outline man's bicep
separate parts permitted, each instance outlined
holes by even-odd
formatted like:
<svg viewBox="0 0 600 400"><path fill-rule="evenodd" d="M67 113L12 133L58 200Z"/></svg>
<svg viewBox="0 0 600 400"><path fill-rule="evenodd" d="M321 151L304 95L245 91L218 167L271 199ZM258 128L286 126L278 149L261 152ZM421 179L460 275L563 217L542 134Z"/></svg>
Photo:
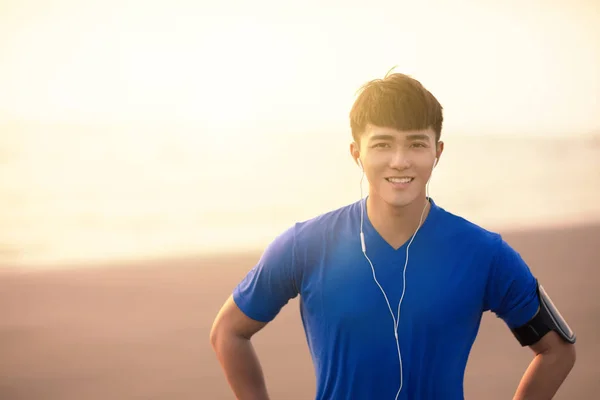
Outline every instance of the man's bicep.
<svg viewBox="0 0 600 400"><path fill-rule="evenodd" d="M234 300L233 295L230 295L218 313L213 326L213 332L224 332L248 339L265 327L268 323L255 320L247 316L237 305Z"/></svg>
<svg viewBox="0 0 600 400"><path fill-rule="evenodd" d="M569 344L562 340L558 334L554 331L550 331L539 339L538 341L528 346L535 354L542 354L562 349L569 345Z"/></svg>

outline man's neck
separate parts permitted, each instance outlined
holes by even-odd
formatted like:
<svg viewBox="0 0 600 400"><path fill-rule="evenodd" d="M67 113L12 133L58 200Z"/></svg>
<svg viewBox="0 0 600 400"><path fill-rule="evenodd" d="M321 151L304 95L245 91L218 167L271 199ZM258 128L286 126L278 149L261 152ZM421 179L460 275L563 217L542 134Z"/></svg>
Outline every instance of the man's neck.
<svg viewBox="0 0 600 400"><path fill-rule="evenodd" d="M424 222L428 215L431 205L427 198L423 196L416 199L411 203L403 207L392 207L381 199L370 195L367 199L367 215L372 225L388 244L396 250L411 238L419 226L419 224Z"/></svg>

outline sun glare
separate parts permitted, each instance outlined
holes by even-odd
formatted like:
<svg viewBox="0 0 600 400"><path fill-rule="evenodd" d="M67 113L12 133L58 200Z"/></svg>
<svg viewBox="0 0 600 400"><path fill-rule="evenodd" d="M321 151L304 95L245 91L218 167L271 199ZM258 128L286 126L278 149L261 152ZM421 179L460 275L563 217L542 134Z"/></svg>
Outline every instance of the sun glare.
<svg viewBox="0 0 600 400"><path fill-rule="evenodd" d="M400 3L348 2L341 9L328 2L308 0L299 5L271 0L214 2L113 0L84 2L73 0L13 0L0 4L0 118L4 118L1 149L16 160L3 167L3 188L15 201L15 209L0 215L0 220L12 223L0 242L31 243L66 254L87 231L85 243L102 253L110 250L100 247L110 241L121 252L120 243L141 252L157 243L188 243L190 248L217 245L208 241L217 225L228 239L233 240L223 227L236 225L237 233L262 229L265 240L286 224L356 198L356 170L348 154L349 133L348 114L358 88L368 80L381 77L392 67L420 79L444 104L447 145L461 135L566 135L600 128L598 105L600 58L600 23L587 0L572 0L539 8L513 0L496 4L468 0ZM320 196L305 195L314 189ZM149 236L138 240L130 234ZM209 223L204 217L217 214Z"/></svg>

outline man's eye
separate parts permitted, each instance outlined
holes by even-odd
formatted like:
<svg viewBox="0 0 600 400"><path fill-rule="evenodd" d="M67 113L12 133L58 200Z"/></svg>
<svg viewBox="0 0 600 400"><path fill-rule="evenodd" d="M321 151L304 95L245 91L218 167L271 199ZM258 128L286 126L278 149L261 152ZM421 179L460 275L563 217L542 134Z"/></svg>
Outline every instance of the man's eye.
<svg viewBox="0 0 600 400"><path fill-rule="evenodd" d="M385 143L378 143L372 146L375 148L384 148L389 147L389 144Z"/></svg>

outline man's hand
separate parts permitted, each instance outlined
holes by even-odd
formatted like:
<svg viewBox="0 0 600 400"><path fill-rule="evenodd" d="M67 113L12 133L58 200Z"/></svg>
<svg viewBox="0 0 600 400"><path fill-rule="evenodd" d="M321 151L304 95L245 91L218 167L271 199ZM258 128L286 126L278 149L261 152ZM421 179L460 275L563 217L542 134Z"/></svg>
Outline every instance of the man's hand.
<svg viewBox="0 0 600 400"><path fill-rule="evenodd" d="M574 366L576 358L575 346L562 340L556 332L550 331L538 342L530 347L535 354L535 356L525 373L516 392L513 400L547 400L552 399Z"/></svg>

